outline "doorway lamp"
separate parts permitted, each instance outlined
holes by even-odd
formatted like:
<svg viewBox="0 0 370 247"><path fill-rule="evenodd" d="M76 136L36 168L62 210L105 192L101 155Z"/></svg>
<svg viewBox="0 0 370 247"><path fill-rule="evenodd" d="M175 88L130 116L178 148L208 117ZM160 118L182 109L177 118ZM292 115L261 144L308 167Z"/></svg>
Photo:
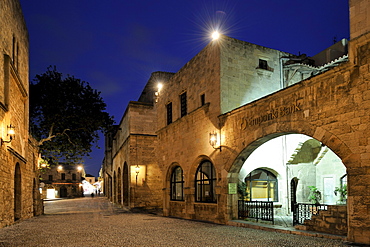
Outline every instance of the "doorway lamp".
<svg viewBox="0 0 370 247"><path fill-rule="evenodd" d="M217 148L218 136L216 131L212 131L214 132L210 132L209 135L209 142L211 146L215 149L219 149L221 153L221 146L220 144Z"/></svg>
<svg viewBox="0 0 370 247"><path fill-rule="evenodd" d="M9 136L9 140L5 140L2 138L0 139L1 145L4 143L10 143L14 138L15 140L15 126L12 126L11 123L8 127L7 125L7 136Z"/></svg>

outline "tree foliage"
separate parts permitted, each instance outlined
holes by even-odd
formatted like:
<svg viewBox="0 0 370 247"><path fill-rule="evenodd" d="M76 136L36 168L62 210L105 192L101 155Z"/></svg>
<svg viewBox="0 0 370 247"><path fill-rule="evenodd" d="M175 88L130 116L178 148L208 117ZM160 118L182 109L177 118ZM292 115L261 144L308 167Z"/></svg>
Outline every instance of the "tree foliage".
<svg viewBox="0 0 370 247"><path fill-rule="evenodd" d="M59 160L68 161L75 161L90 153L92 146L99 138L99 132L108 130L113 125L113 119L106 111L106 105L97 90L92 89L89 83L68 75L64 78L56 69L56 67L49 67L45 73L36 76L34 80L30 83L30 128L33 135L39 142L40 152L45 159L55 162Z"/></svg>

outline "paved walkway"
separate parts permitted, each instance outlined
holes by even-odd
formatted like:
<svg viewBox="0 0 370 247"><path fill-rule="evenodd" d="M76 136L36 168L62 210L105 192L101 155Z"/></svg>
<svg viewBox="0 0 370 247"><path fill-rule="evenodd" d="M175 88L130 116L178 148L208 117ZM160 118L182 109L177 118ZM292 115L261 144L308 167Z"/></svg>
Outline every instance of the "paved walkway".
<svg viewBox="0 0 370 247"><path fill-rule="evenodd" d="M164 217L151 214L133 213L115 206L104 197L86 198L51 201L45 202L45 215L25 220L14 225L0 229L0 246L111 246L203 246L266 246L270 247L279 246L313 246L348 246L344 242L337 240L304 236L237 227Z"/></svg>

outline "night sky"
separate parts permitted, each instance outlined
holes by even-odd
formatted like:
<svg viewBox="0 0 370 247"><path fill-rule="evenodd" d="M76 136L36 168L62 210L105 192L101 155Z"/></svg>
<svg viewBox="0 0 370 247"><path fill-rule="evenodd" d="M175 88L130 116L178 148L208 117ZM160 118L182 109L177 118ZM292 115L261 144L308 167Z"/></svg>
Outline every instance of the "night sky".
<svg viewBox="0 0 370 247"><path fill-rule="evenodd" d="M295 54L303 53L312 56L332 45L334 38L338 41L343 38L349 39L349 17L348 0L228 0L224 1L188 0L181 1L171 0L139 0L135 1L117 0L20 0L28 29L30 40L30 81L38 74L44 73L49 65L55 65L58 71L65 75L69 74L89 83L92 87L100 92L107 105L107 110L115 119L118 124L129 101L137 100L152 72L159 71L176 72L210 42L210 33L212 28L219 27L222 33L234 38L271 48ZM94 149L91 158L85 159L85 168L87 173L97 176L102 163L104 153L103 140L98 142L102 149Z"/></svg>

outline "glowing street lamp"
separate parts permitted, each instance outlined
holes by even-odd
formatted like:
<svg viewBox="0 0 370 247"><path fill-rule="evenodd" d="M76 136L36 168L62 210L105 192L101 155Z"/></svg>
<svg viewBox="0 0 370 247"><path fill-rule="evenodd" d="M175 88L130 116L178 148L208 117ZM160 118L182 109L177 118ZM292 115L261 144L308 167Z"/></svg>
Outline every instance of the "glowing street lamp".
<svg viewBox="0 0 370 247"><path fill-rule="evenodd" d="M218 31L214 31L212 34L212 39L213 41L219 39L220 37L220 33Z"/></svg>
<svg viewBox="0 0 370 247"><path fill-rule="evenodd" d="M59 165L57 169L58 171L59 172L63 170L63 166L61 165Z"/></svg>

